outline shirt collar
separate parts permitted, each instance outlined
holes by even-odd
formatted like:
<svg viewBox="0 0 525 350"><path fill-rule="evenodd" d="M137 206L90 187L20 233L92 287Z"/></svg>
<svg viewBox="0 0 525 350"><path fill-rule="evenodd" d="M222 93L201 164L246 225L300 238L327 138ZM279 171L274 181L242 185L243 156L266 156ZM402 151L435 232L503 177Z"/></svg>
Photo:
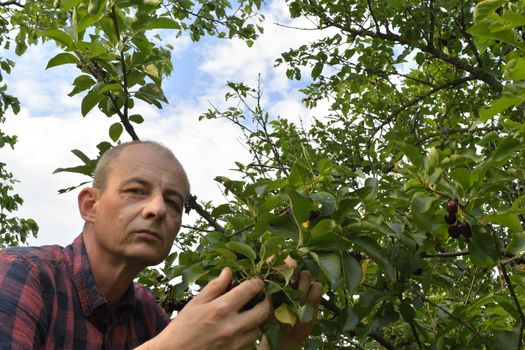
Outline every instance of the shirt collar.
<svg viewBox="0 0 525 350"><path fill-rule="evenodd" d="M83 313L86 317L91 316L96 309L102 306L107 309L107 301L97 285L91 270L82 234L80 234L68 248L72 251L72 277L78 296ZM113 308L115 311L127 309L134 306L135 302L135 295L132 283L119 303Z"/></svg>

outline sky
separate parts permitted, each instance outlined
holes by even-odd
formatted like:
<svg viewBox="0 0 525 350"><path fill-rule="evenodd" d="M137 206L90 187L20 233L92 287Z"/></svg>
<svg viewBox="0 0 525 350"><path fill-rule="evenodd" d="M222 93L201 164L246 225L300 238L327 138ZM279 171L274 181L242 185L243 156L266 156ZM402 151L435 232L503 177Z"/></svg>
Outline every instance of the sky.
<svg viewBox="0 0 525 350"><path fill-rule="evenodd" d="M136 106L132 113L141 113L146 121L135 128L141 139L158 141L173 150L188 173L193 193L201 201L225 202L221 189L213 179L220 175L239 177L233 170L235 161L246 161L250 159L241 141L239 130L230 123L220 120L198 121L198 116L212 106L223 107L227 105L224 99L227 81L244 82L255 87L260 73L263 95L263 105L272 117L284 117L296 122L302 120L307 123L313 115L323 115L328 107L320 104L316 110L308 110L302 104L297 82L291 82L286 77L284 67L274 67L274 61L286 50L308 42L325 33L287 28L281 25L312 28L312 24L304 19L291 20L284 1L269 1L265 9L264 33L251 48L239 40L219 40L211 37L194 44L186 35L176 39L174 34L163 32L163 37L174 46L173 55L174 72L164 83L163 89L169 102L162 110L145 104ZM5 132L19 136L14 152L8 148L0 149L0 161L7 163L7 167L19 182L15 186L15 190L24 200L24 204L16 215L35 219L40 228L38 237L29 240L30 245L56 244L67 245L81 232L83 223L77 209L78 190L59 195L58 190L90 179L81 175L65 173L52 174L56 168L79 165L80 161L69 151L77 148L92 157L97 155L96 145L102 141L109 141L108 128L116 119L107 117L94 110L83 119L80 112L82 95L66 96L72 89L71 83L79 73L72 64L46 70L47 61L59 52L51 44L30 47L23 56L15 58L16 66L11 74L5 77L9 92L21 100L21 112L17 115L8 115L6 123L1 126ZM194 217L184 217L184 224L190 224ZM125 135L121 139L126 142L130 138Z"/></svg>

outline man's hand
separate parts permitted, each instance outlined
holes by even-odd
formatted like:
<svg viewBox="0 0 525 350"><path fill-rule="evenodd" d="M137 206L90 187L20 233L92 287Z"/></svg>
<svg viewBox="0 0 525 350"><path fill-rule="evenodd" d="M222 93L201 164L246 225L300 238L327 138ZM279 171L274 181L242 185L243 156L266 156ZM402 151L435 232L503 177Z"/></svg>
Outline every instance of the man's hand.
<svg viewBox="0 0 525 350"><path fill-rule="evenodd" d="M293 327L288 325L281 327L281 340L279 344L279 350L299 350L310 334L316 322L318 310L322 294L322 284L317 282L312 282L312 277L310 271L300 271L298 274L299 284L298 289L303 296L305 301L311 304L314 310L313 318L309 322L305 323L298 321ZM297 265L296 261L289 257L285 261L285 265L284 265L278 269L291 268L297 269ZM270 348L267 339L264 337L258 350L269 350Z"/></svg>
<svg viewBox="0 0 525 350"><path fill-rule="evenodd" d="M137 349L202 350L253 350L256 340L262 336L261 325L268 318L270 311L270 303L268 299L249 310L242 312L238 312L250 299L265 290L263 280L255 279L248 280L224 294L232 278L232 271L226 267L219 276L213 280L196 296L184 308L159 335L147 342Z"/></svg>

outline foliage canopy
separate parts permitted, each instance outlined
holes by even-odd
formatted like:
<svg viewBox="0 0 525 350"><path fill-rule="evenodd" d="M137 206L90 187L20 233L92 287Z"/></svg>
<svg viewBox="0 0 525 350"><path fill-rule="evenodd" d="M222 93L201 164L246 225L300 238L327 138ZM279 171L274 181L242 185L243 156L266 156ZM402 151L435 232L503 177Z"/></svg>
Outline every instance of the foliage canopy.
<svg viewBox="0 0 525 350"><path fill-rule="evenodd" d="M320 29L333 28L330 35L282 54L275 63L286 66L288 78L302 80L306 74L312 81L303 89L305 105L313 107L321 100L330 101L331 109L306 129L265 112L261 102L261 91L239 82L228 82L231 92L226 96L235 106L223 111L211 109L202 115L203 119L224 118L241 127L254 160L248 164L237 163L239 179L219 178L229 202L208 204L203 209L192 196L187 209L196 209L203 218L179 237L180 251L171 255L161 271L145 271L140 280L153 286L166 309L191 296L194 284L203 285L224 266L231 266L241 279L261 273L268 282L267 292L279 306L276 318L283 324L311 318L311 309L293 292L291 271L281 271L283 283L276 283L269 277L289 254L326 286L315 334L305 347L309 349L522 349L524 328L525 244L523 196L525 176L524 157L525 46L524 42L525 2L515 0L452 1L370 0L288 0L291 17L307 17ZM116 143L125 130L133 139L139 138L134 128L144 117L129 113L137 99L161 108L166 99L162 91L162 80L171 73L170 46L163 46L156 30L188 30L195 41L207 34L242 38L250 46L260 32L260 1L238 1L236 10L227 1L98 1L62 0L50 7L49 23L38 23L27 31L23 40L53 40L64 50L48 63L48 68L75 63L82 73L74 80L71 94L84 93L81 111L84 116L97 106L105 115L118 118L109 130L109 137ZM96 162L77 149L73 151L84 164L57 170L91 174ZM102 154L111 144L103 142L97 146ZM448 201L453 201L457 209L451 210ZM270 326L267 334L279 333ZM462 225L461 235L453 233Z"/></svg>

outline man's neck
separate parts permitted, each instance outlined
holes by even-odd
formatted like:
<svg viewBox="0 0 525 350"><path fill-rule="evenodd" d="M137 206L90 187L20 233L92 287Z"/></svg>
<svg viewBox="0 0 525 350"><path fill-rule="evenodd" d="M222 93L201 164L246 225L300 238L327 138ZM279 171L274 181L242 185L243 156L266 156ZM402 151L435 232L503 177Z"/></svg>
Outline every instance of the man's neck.
<svg viewBox="0 0 525 350"><path fill-rule="evenodd" d="M97 285L111 307L118 303L131 284L133 280L143 267L130 264L110 254L106 251L98 248L94 240L94 235L84 232L84 241L91 270Z"/></svg>

